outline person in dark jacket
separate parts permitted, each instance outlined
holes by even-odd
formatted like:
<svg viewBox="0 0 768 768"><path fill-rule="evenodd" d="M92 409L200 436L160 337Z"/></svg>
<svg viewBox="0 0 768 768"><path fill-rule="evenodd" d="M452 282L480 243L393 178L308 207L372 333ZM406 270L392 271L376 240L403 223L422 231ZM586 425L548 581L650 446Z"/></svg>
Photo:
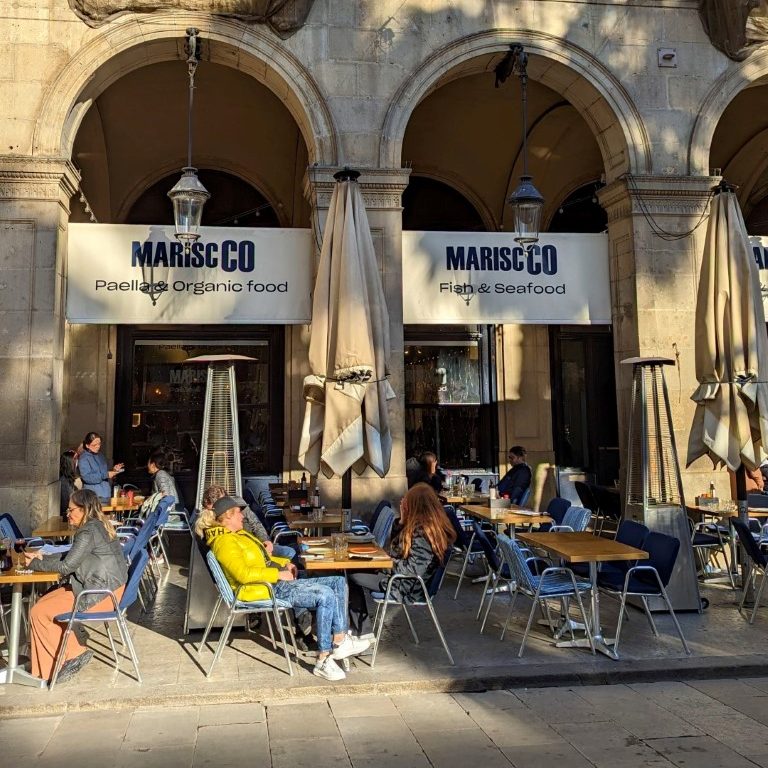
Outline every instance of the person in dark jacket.
<svg viewBox="0 0 768 768"><path fill-rule="evenodd" d="M445 476L439 468L437 455L434 452L428 451L422 454L419 460L419 470L409 480L409 487L412 487L418 483L425 483L431 487L438 495L442 492Z"/></svg>
<svg viewBox="0 0 768 768"><path fill-rule="evenodd" d="M354 633L363 636L371 631L371 625L368 600L370 592L385 592L390 574L401 574L421 576L426 584L441 563L455 540L456 534L437 496L429 485L420 483L413 486L401 501L399 527L390 547L390 554L393 560L392 571L373 573L351 573L349 579L350 591L349 595L350 625ZM418 580L396 580L390 593L391 597L406 603L417 602L425 598Z"/></svg>
<svg viewBox="0 0 768 768"><path fill-rule="evenodd" d="M71 548L62 559L59 554L43 556L40 552L26 552L25 557L28 567L36 571L55 572L70 578L69 585L57 588L38 600L30 611L30 652L33 675L50 681L56 655L62 640L64 626L55 621L53 617L72 611L79 594L85 590L98 589L112 590L119 601L127 580L127 563L113 526L104 516L97 496L91 490L79 490L72 494L67 512L69 523L76 529ZM92 652L81 645L76 634L72 633L68 638L63 664L57 681L63 682L81 669L92 657ZM81 610L110 611L114 609L111 598L97 595L85 595L78 606Z"/></svg>
<svg viewBox="0 0 768 768"><path fill-rule="evenodd" d="M517 504L530 486L532 479L532 472L530 467L526 462L526 449L521 446L513 446L509 452L509 461L511 466L509 470L500 481L497 487L497 493L500 498L507 496L512 504Z"/></svg>
<svg viewBox="0 0 768 768"><path fill-rule="evenodd" d="M111 496L111 481L124 467L123 463L116 464L109 471L106 459L101 452L102 440L101 436L95 432L88 432L83 441L84 449L78 458L78 467L83 483L83 488L92 491L101 499L108 500Z"/></svg>

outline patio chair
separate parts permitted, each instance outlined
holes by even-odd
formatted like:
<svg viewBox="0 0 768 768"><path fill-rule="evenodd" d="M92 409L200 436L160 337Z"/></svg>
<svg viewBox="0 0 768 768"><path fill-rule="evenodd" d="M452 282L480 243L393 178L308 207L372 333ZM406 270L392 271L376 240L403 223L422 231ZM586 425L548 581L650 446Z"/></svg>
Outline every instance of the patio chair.
<svg viewBox="0 0 768 768"><path fill-rule="evenodd" d="M646 525L630 520L623 520L618 527L615 540L621 543L641 550L650 531ZM605 561L598 564L599 572L606 573L610 571L620 573L623 578L629 568L637 561ZM575 563L570 566L576 575L588 578L590 571L588 563Z"/></svg>
<svg viewBox="0 0 768 768"><path fill-rule="evenodd" d="M518 544L507 536L500 534L497 538L502 559L512 575L515 587L511 596L507 616L501 634L503 640L518 593L522 592L533 599L526 627L518 653L518 657L522 657L537 607L543 607L549 621L549 609L546 601L553 598L563 600L572 598L576 600L585 626L590 627L581 596L591 590L592 586L588 580L578 579L569 568L558 566L549 566L539 575L532 574L529 561ZM589 630L587 634L593 655L595 654L595 647ZM567 604L563 602L563 612L567 615L568 611Z"/></svg>
<svg viewBox="0 0 768 768"><path fill-rule="evenodd" d="M75 624L100 623L104 624L115 661L115 669L119 668L119 658L110 629L110 623L116 623L122 644L128 650L133 664L138 684L142 682L137 655L130 634L126 618L127 611L136 600L139 594L139 585L148 562L148 552L142 549L130 564L128 571L128 579L122 596L119 603L113 591L105 589L91 589L82 591L77 598L72 612L58 615L53 620L67 625L55 660L53 672L49 686L49 691L53 690L62 665L67 642ZM113 610L94 612L80 610L81 599L88 595L100 595L111 598Z"/></svg>
<svg viewBox="0 0 768 768"><path fill-rule="evenodd" d="M529 486L523 493L517 503L520 508L525 508L531 498L533 490L532 486Z"/></svg>
<svg viewBox="0 0 768 768"><path fill-rule="evenodd" d="M650 557L629 568L624 575L614 570L598 573L598 587L610 595L615 596L620 595L620 608L614 645L614 650L618 652L621 629L628 596L635 596L641 599L649 624L654 635L660 636L648 604L648 597L659 597L664 601L687 655L691 653L665 588L670 581L680 547L680 541L676 538L652 530L647 536L642 548Z"/></svg>
<svg viewBox="0 0 768 768"><path fill-rule="evenodd" d="M465 574L468 563L475 558L483 555L483 550L481 544L476 538L474 532L469 534L460 522L453 505L443 505L447 516L452 525L456 534L456 538L452 554L464 554L461 570L458 576L458 582L453 598L456 601Z"/></svg>
<svg viewBox="0 0 768 768"><path fill-rule="evenodd" d="M372 532L383 509L388 508L392 508L392 503L388 500L381 500L376 506L368 524L359 519L353 519L352 522L351 532L357 534L368 534Z"/></svg>
<svg viewBox="0 0 768 768"><path fill-rule="evenodd" d="M234 592L212 550L206 553L206 560L219 594L198 648L198 653L202 652L221 605L225 604L229 611L223 628L209 669L206 673L206 678L210 676L229 638L234 622L238 616L261 614L267 616L267 624L273 646L276 650L276 643L269 617L273 618L277 629L287 665L289 675L293 676L293 669L290 658L289 648L286 642L282 618L283 614L293 609L290 603L275 598L272 585L267 582L256 582L240 585ZM240 592L243 588L256 585L264 586L268 592L270 599L246 602L239 599ZM294 651L294 657L298 664L298 654L292 621L288 620L287 624Z"/></svg>
<svg viewBox="0 0 768 768"><path fill-rule="evenodd" d="M539 532L546 532L550 530L553 525L562 525L564 516L572 503L567 499L556 497L549 501L547 508L546 514L552 518L553 523L542 523L539 527Z"/></svg>
<svg viewBox="0 0 768 768"><path fill-rule="evenodd" d="M383 549L386 545L388 540L395 520L395 513L391 507L384 507L380 512L377 518L376 523L372 530L372 534L374 537L377 545Z"/></svg>
<svg viewBox="0 0 768 768"><path fill-rule="evenodd" d="M478 543L485 558L488 569L488 574L482 587L481 598L475 618L478 621L485 605L486 596L489 595L489 602L492 602L498 588L503 584L508 584L511 580L510 571L504 567L497 554L496 535L493 531L484 530L480 523L472 521L473 534L472 540ZM490 608L490 604L486 609L480 631L482 633Z"/></svg>
<svg viewBox="0 0 768 768"><path fill-rule="evenodd" d="M596 505L594 509L598 512L598 516L596 520L595 532L598 536L602 534L607 522L617 530L622 517L621 497L615 490L605 486L597 485L590 486Z"/></svg>
<svg viewBox="0 0 768 768"><path fill-rule="evenodd" d="M586 531L592 515L591 510L582 507L572 506L566 511L561 524L551 526L550 532L581 532Z"/></svg>
<svg viewBox="0 0 768 768"><path fill-rule="evenodd" d="M696 524L688 517L688 522L691 535L692 547L699 560L701 572L705 575L707 566L714 553L721 553L732 589L736 589L727 550L730 543L727 529L724 536L721 526L716 523L703 522Z"/></svg>
<svg viewBox="0 0 768 768"><path fill-rule="evenodd" d="M374 592L370 595L377 607L373 630L375 637L370 669L374 668L388 606L400 606L405 616L415 643L419 644L419 639L408 611L410 607L427 609L451 665L455 664L433 605L433 601L442 585L446 566L451 553L449 549L445 554L442 562L435 571L427 584L422 577L405 574L393 574L388 580L385 592ZM392 588L394 584L402 581L418 581L424 596L423 600L407 603L392 596Z"/></svg>
<svg viewBox="0 0 768 768"><path fill-rule="evenodd" d="M731 517L728 521L735 531L751 564L749 581L744 585L742 598L739 607L739 613L743 610L749 590L750 584L755 589L758 572L762 571L762 577L759 586L754 594L754 605L749 620L750 625L754 622L766 582L766 570L768 566L768 556L763 552L747 524L735 517Z"/></svg>

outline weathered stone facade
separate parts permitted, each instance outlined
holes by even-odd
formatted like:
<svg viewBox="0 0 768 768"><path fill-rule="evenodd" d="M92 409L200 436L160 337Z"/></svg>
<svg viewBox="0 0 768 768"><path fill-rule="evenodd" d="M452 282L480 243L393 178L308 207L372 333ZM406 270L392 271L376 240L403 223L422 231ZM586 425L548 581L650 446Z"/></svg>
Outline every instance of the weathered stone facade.
<svg viewBox="0 0 768 768"><path fill-rule="evenodd" d="M628 373L617 363L626 356L650 354L678 358L680 371L668 374L679 446L685 446L692 413L695 288L704 228L675 242L658 239L648 218L669 232L686 232L700 221L715 176L711 175L714 137L725 111L739 94L768 74L768 50L758 47L743 62L732 61L713 46L700 23L698 0L602 0L598 3L540 0L315 0L302 27L285 40L265 26L189 10L121 14L94 29L79 19L66 0L4 0L0 25L0 377L0 419L5 437L0 473L0 502L27 525L54 512L59 450L89 428L111 434L115 361L107 358L112 329L65 329L62 300L66 284L66 239L70 198L81 185L74 163L84 171L82 186L101 221L119 221L129 198L158 178L150 167L118 187L115 167L150 149L148 143L172 130L160 116L135 107L137 136L150 120L153 133L120 151L101 140L102 159L72 156L80 130L92 129L96 104L103 127L109 122L109 95L127 75L147 70L146 87L134 91L151 95L153 67L183 59L184 29L196 25L204 42L202 79L206 62L266 89L291 117L306 148L294 187L305 194L315 225L322 226L332 171L344 164L360 168L391 315L395 390L402 379L401 233L400 196L409 181L403 142L417 157L446 123L463 127L464 147L492 165L489 126L473 121L475 105L471 89L427 131L407 135L415 109L443 87L481 75L488 78L511 41L523 43L530 56L529 76L553 104L566 103L588 135L605 185L598 197L608 213L614 340L622 440L627 412ZM508 357L498 364L502 462L507 441L522 436L536 460L553 458L546 328L534 328L516 342L516 326L498 328L497 341ZM306 364L307 328L286 328L285 468L295 472L301 414L300 383ZM575 168L582 148L553 152L559 137L555 118L551 129L533 149L550 163L547 174L562 195L594 176L593 170ZM504 214L481 184L470 181L447 152L443 172L437 159L424 164L423 174L462 184L490 226L504 226ZM366 479L368 498L396 495L404 486L403 413L401 402L393 408L395 450L392 475L384 481ZM200 149L210 166L234 169L244 177L261 173L216 149L214 131L209 150ZM709 483L710 469L701 462L684 476L690 494ZM760 190L764 167L752 164L750 189ZM260 182L282 200L279 184L264 172ZM308 225L298 203L289 226ZM218 124L249 122L250 116L232 114ZM755 113L748 109L735 118L740 126ZM525 385L512 384L511 370Z"/></svg>

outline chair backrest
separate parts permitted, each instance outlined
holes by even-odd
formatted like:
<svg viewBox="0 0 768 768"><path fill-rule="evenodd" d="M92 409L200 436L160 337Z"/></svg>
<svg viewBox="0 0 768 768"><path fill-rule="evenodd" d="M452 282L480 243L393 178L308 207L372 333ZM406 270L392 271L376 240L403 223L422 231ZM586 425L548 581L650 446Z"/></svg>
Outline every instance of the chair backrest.
<svg viewBox="0 0 768 768"><path fill-rule="evenodd" d="M523 493L518 501L518 505L521 507L525 507L528 503L531 497L533 488L530 485Z"/></svg>
<svg viewBox="0 0 768 768"><path fill-rule="evenodd" d="M585 507L591 510L597 510L598 506L591 487L588 483L581 481L575 481L574 486L578 496L584 507Z"/></svg>
<svg viewBox="0 0 768 768"><path fill-rule="evenodd" d="M137 600L140 581L148 562L148 553L146 549L142 549L131 561L129 565L127 582L122 596L119 605L121 612L126 610Z"/></svg>
<svg viewBox="0 0 768 768"><path fill-rule="evenodd" d="M458 518L455 509L453 505L444 505L445 512L456 534L456 545L464 549L466 549L469 545L469 539Z"/></svg>
<svg viewBox="0 0 768 768"><path fill-rule="evenodd" d="M765 568L768 563L768 557L762 552L749 527L745 522L734 516L729 519L730 524L736 532L743 547L750 559L760 566Z"/></svg>
<svg viewBox="0 0 768 768"><path fill-rule="evenodd" d="M368 525L369 529L373 530L377 522L379 516L383 509L388 508L386 507L392 508L392 503L388 500L381 500L377 505L373 512Z"/></svg>
<svg viewBox="0 0 768 768"><path fill-rule="evenodd" d="M157 516L155 527L156 528L166 525L168 522L170 512L176 505L177 501L174 496L166 495L158 503L155 509Z"/></svg>
<svg viewBox="0 0 768 768"><path fill-rule="evenodd" d="M500 564L496 552L496 550L485 532L477 521L472 521L473 529L475 536L475 540L479 542L484 555L489 566L494 572L498 572L500 568Z"/></svg>
<svg viewBox="0 0 768 768"><path fill-rule="evenodd" d="M145 549L149 540L157 528L157 523L159 515L159 510L155 509L144 521L137 534L129 553L126 553L129 558L133 560L139 552Z"/></svg>
<svg viewBox="0 0 768 768"><path fill-rule="evenodd" d="M432 575L427 585L427 592L431 600L437 594L443 581L446 568L452 554L452 548L449 547L446 551L439 566Z"/></svg>
<svg viewBox="0 0 768 768"><path fill-rule="evenodd" d="M246 486L243 492L243 499L247 505L251 505L256 502L256 498L253 492L252 487Z"/></svg>
<svg viewBox="0 0 768 768"><path fill-rule="evenodd" d="M23 538L23 535L11 514L5 513L0 516L0 538L8 538L12 540Z"/></svg>
<svg viewBox="0 0 768 768"><path fill-rule="evenodd" d="M499 534L497 538L502 559L507 565L516 582L524 588L531 591L535 591L535 586L532 579L531 572L529 568L524 555L516 541L503 534Z"/></svg>
<svg viewBox="0 0 768 768"><path fill-rule="evenodd" d="M555 525L561 525L564 517L571 505L571 502L567 499L556 497L549 502L547 509L547 513L553 520Z"/></svg>
<svg viewBox="0 0 768 768"><path fill-rule="evenodd" d="M571 506L564 515L562 525L570 527L574 532L581 532L586 530L591 517L591 510L581 507Z"/></svg>
<svg viewBox="0 0 768 768"><path fill-rule="evenodd" d="M234 604L234 592L225 575L216 557L212 550L208 550L206 554L206 560L210 571L219 592L225 603L230 607Z"/></svg>
<svg viewBox="0 0 768 768"><path fill-rule="evenodd" d="M645 525L631 520L623 520L619 525L616 537L616 541L641 550L650 531Z"/></svg>
<svg viewBox="0 0 768 768"><path fill-rule="evenodd" d="M663 585L667 586L671 577L680 547L680 539L655 531L649 531L642 548L650 557L645 561L639 561L639 565L648 565L655 568Z"/></svg>
<svg viewBox="0 0 768 768"><path fill-rule="evenodd" d="M380 512L378 516L374 527L372 533L378 545L383 548L386 544L391 532L395 517L394 512L391 507L384 507Z"/></svg>
<svg viewBox="0 0 768 768"><path fill-rule="evenodd" d="M619 493L607 487L596 485L590 485L589 488L592 492L597 506L592 509L599 509L603 515L613 520L617 521L621 519L621 497Z"/></svg>

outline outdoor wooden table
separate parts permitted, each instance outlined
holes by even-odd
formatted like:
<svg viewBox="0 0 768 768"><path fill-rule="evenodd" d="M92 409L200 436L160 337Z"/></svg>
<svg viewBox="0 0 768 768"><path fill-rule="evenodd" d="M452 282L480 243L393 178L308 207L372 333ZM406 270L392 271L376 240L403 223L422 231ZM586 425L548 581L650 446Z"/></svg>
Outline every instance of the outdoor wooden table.
<svg viewBox="0 0 768 768"><path fill-rule="evenodd" d="M342 522L342 516L340 511L325 512L321 519L315 519L297 511L286 508L284 511L284 515L289 526L292 530L313 530L316 535L321 535L324 530L337 530L341 528Z"/></svg>
<svg viewBox="0 0 768 768"><path fill-rule="evenodd" d="M483 503L488 501L488 496L481 494L466 494L462 496L449 494L446 495L440 494L441 498L445 499L445 503L456 505L467 504L475 504L482 505Z"/></svg>
<svg viewBox="0 0 768 768"><path fill-rule="evenodd" d="M22 616L22 590L24 584L35 583L47 583L59 581L59 573L42 572L16 573L15 569L4 573L0 573L0 585L7 584L12 584L11 613L9 635L7 639L8 651L7 666L0 671L0 685L6 685L14 683L34 687L43 688L47 686L47 681L36 677L21 667L18 662L20 629Z"/></svg>
<svg viewBox="0 0 768 768"><path fill-rule="evenodd" d="M488 506L473 504L464 504L459 506L459 510L473 517L490 523L510 526L515 525L530 526L538 524L553 522L552 518L547 515L524 509L516 505L512 505L506 510L492 509ZM505 512L504 517L494 517L492 513Z"/></svg>
<svg viewBox="0 0 768 768"><path fill-rule="evenodd" d="M393 564L392 560L386 551L374 544L368 543L356 544L352 541L348 546L349 555L353 555L357 552L365 557L349 557L343 561L335 560L333 554L333 546L330 538L320 538L319 542L327 542L327 544L319 544L316 537L305 537L301 542L310 545L310 550L319 549L325 556L321 559L310 558L302 560L307 571L350 570L377 570L381 569L388 570L392 568Z"/></svg>
<svg viewBox="0 0 768 768"><path fill-rule="evenodd" d="M603 637L600 621L600 612L599 591L597 585L597 563L608 561L632 561L648 559L648 553L613 540L596 536L588 532L548 532L544 533L518 533L518 539L526 544L543 549L553 555L571 563L589 563L590 572L592 611L592 639L596 650L613 659L620 658L615 650L610 647L613 641ZM586 637L573 640L557 642L557 647L576 647L589 648L589 641Z"/></svg>
<svg viewBox="0 0 768 768"><path fill-rule="evenodd" d="M67 521L59 516L48 518L41 526L33 530L32 535L37 537L50 538L64 538L73 536L76 530L73 526L72 528Z"/></svg>
<svg viewBox="0 0 768 768"><path fill-rule="evenodd" d="M107 513L133 512L139 509L143 502L143 498L142 501L131 504L126 500L124 504L119 503L115 504L109 503L102 504L102 512Z"/></svg>

